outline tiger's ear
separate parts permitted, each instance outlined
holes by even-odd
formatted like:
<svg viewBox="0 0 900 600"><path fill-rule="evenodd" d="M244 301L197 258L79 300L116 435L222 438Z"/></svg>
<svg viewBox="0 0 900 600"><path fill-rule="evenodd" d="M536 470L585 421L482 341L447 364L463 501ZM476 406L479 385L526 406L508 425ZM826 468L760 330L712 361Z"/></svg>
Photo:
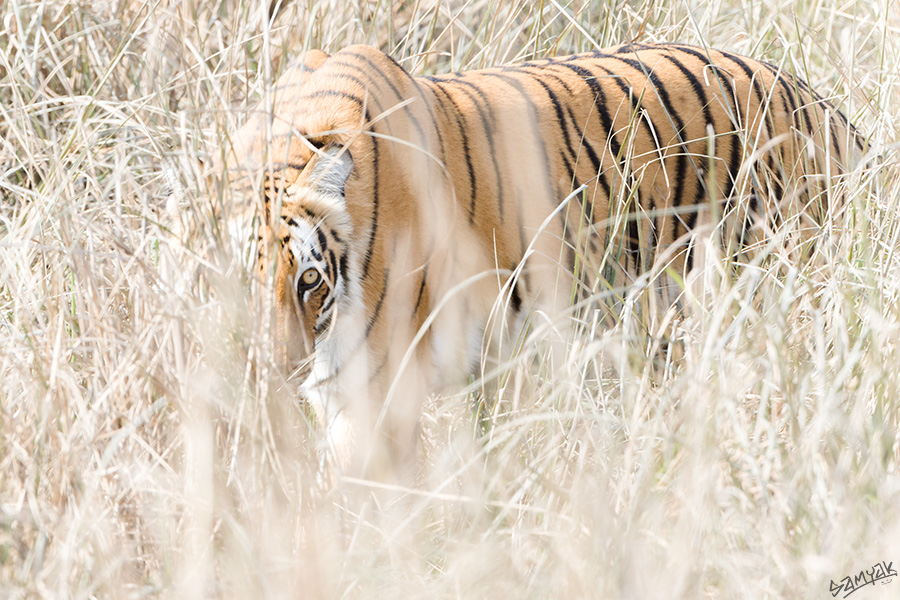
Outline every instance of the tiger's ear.
<svg viewBox="0 0 900 600"><path fill-rule="evenodd" d="M317 152L317 157L312 165L308 180L309 186L319 194L343 200L345 184L353 168L353 161L349 152L345 147L335 144L329 144Z"/></svg>
<svg viewBox="0 0 900 600"><path fill-rule="evenodd" d="M292 101L296 101L299 91L307 77L316 70L328 59L329 55L320 50L308 50L288 66L277 82L277 89L282 95L282 102L288 103Z"/></svg>
<svg viewBox="0 0 900 600"><path fill-rule="evenodd" d="M310 49L303 54L302 61L302 65L309 70L315 70L330 56L321 50L315 49Z"/></svg>

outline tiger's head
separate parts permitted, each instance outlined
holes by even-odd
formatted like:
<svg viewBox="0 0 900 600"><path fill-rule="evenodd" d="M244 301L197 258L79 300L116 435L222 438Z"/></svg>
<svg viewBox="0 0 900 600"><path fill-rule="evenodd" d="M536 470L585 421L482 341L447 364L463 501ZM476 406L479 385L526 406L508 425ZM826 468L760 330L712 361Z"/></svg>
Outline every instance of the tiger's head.
<svg viewBox="0 0 900 600"><path fill-rule="evenodd" d="M258 262L261 278L273 293L276 363L304 383L314 364L324 370L313 379L330 379L325 367L367 360L367 353L358 351L371 335L387 335L384 324L373 328L374 318L366 310L381 306L378 284L386 286L393 261L405 261L399 271L414 271L412 252L403 252L394 234L388 253L386 231L408 230L416 217L418 197L410 192L411 174L421 175L424 152L413 152L410 146L423 144L410 133L412 110L418 110L416 123L426 123L425 103L409 104L405 99L416 89L408 76L386 56L371 48L352 47L334 61L323 53L311 51L279 78L270 96L235 136L228 163L254 200L259 217ZM373 60L385 71L361 81L359 69L370 69ZM378 228L379 213L388 225ZM351 370L364 372L365 366Z"/></svg>
<svg viewBox="0 0 900 600"><path fill-rule="evenodd" d="M275 337L279 361L303 381L309 375L318 340L328 335L330 326L350 291L350 243L352 231L346 209L344 188L353 167L352 158L346 149L336 144L309 152L308 160L293 181L288 183L276 173L269 172L265 189L266 221L260 225L258 267L263 280L274 268L275 318Z"/></svg>

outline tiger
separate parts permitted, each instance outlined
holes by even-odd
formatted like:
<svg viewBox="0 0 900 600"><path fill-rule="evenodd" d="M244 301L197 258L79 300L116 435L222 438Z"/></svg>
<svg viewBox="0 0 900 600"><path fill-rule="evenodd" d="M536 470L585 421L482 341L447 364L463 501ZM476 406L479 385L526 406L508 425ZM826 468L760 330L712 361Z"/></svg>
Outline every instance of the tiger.
<svg viewBox="0 0 900 600"><path fill-rule="evenodd" d="M761 246L777 222L796 217L799 231L816 232L841 209L837 188L866 148L863 137L833 103L778 66L720 50L675 43L632 43L585 53L440 75L413 76L388 54L368 46L354 45L330 54L310 49L279 77L260 108L237 133L229 157L230 185L253 195L259 213L257 270L273 294L277 358L317 417L325 444L339 465L365 472L378 459L400 462L413 451L422 399L451 384L472 381L489 346L500 353L526 331L565 331L574 309L600 293L625 289L650 272L690 275L711 246L727 253ZM701 234L714 244L699 244Z"/></svg>

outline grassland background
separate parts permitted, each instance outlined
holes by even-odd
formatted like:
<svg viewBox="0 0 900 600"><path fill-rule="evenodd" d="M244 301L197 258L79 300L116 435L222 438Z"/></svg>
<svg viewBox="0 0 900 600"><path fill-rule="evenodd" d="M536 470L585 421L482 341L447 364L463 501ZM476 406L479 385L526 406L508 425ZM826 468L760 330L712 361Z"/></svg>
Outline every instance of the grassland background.
<svg viewBox="0 0 900 600"><path fill-rule="evenodd" d="M530 1L287 1L272 21L266 3L0 0L0 598L699 598L827 598L835 581L885 559L900 567L900 309L899 304L900 9L896 0ZM388 488L360 480L316 481L315 433L301 407L271 384L246 268L216 216L233 210L230 196L207 180L208 168L286 60L309 46L330 50L361 41L387 49L413 73L432 73L589 49L634 39L702 43L782 64L838 103L869 137L883 164L854 173L852 226L841 233L828 260L800 268L778 259L719 282L719 293L648 325L630 313L571 348L566 365L548 372L527 355L511 368L515 384L485 419L470 393L431 399L423 411L423 478L415 489ZM856 591L854 599L898 597L900 581ZM660 351L662 338L678 339L681 357Z"/></svg>

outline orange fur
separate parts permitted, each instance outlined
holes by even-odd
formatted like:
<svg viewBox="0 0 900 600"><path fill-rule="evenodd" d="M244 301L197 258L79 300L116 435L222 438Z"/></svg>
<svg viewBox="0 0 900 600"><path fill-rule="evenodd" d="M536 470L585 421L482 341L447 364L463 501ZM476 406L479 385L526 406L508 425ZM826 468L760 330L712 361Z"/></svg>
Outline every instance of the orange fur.
<svg viewBox="0 0 900 600"><path fill-rule="evenodd" d="M693 259L687 244L691 233L723 225L722 239L745 247L761 239L774 214L803 213L812 229L828 214L820 194L864 146L845 118L803 82L762 62L713 50L677 45L633 45L581 55L434 77L412 77L390 57L372 48L354 45L331 56L312 51L278 81L271 108L252 119L240 133L230 165L262 187L265 217L260 236L260 264L266 268L277 255L276 298L281 349L287 367L296 368L314 351L315 359L302 370L305 389L329 431L344 431L343 446L378 446L374 427L382 426L392 456L409 451L421 396L448 381L461 381L477 367L484 340L505 327L515 334L534 309L563 321L572 299L624 284L651 268L689 272ZM296 284L302 260L321 269L330 287L302 302ZM328 164L353 166L342 175ZM325 309L335 311L320 323Z"/></svg>

